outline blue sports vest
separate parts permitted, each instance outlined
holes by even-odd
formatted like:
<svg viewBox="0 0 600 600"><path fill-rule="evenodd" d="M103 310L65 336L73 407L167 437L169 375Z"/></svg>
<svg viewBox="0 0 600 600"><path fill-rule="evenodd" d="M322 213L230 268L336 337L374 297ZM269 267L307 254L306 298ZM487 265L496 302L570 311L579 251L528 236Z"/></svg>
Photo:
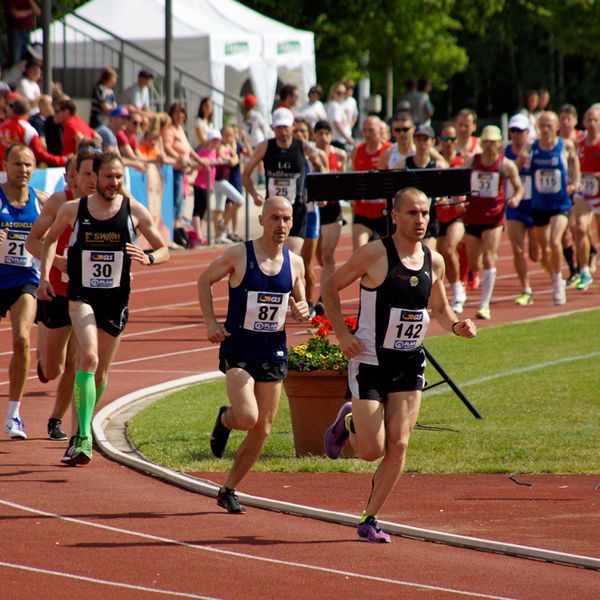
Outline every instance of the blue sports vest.
<svg viewBox="0 0 600 600"><path fill-rule="evenodd" d="M571 206L571 200L567 192L567 168L563 150L563 141L561 137L553 149L549 151L540 149L538 140L533 142L530 158L530 171L532 178L532 209L542 211L568 211Z"/></svg>
<svg viewBox="0 0 600 600"><path fill-rule="evenodd" d="M286 334L284 328L289 296L293 285L289 252L287 247L283 246L283 264L278 274L270 276L262 272L257 261L252 241L246 241L245 245L246 249L246 269L242 282L236 287L229 286L229 301L225 328L231 335L220 345L220 356L232 355L254 363L283 361L287 360Z"/></svg>
<svg viewBox="0 0 600 600"><path fill-rule="evenodd" d="M22 286L28 284L39 284L39 263L25 250L25 242L34 222L41 212L41 206L33 187L29 187L29 199L26 205L20 210L11 205L0 186L0 229L8 229L7 238L0 249L0 289L5 289Z"/></svg>

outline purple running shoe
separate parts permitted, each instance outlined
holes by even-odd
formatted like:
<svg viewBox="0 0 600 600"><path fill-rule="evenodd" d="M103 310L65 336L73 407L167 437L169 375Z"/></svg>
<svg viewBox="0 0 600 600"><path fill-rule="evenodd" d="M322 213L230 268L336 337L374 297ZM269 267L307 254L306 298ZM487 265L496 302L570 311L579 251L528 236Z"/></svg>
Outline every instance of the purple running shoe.
<svg viewBox="0 0 600 600"><path fill-rule="evenodd" d="M351 413L352 409L351 401L342 405L334 422L327 430L324 437L324 450L326 455L332 459L338 459L340 456L349 437L349 433L345 426L345 420L347 415Z"/></svg>

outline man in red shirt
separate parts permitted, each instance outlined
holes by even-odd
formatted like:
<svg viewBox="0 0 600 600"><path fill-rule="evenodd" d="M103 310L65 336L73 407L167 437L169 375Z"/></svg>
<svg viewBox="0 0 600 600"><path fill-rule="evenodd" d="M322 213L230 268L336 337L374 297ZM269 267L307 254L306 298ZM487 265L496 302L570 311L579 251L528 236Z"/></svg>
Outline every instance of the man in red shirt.
<svg viewBox="0 0 600 600"><path fill-rule="evenodd" d="M76 153L80 142L84 139L91 139L101 146L101 138L95 131L76 114L76 106L74 102L68 98L59 102L55 120L57 123L62 124L63 130L63 147L62 152L63 156L72 155Z"/></svg>
<svg viewBox="0 0 600 600"><path fill-rule="evenodd" d="M29 147L32 151L38 164L45 163L51 167L64 166L66 161L65 156L58 156L50 154L44 150L38 134L34 127L28 122L29 108L29 102L16 94L8 94L7 111L8 118L0 124L0 170L3 170L4 157L7 149L14 144L23 144Z"/></svg>

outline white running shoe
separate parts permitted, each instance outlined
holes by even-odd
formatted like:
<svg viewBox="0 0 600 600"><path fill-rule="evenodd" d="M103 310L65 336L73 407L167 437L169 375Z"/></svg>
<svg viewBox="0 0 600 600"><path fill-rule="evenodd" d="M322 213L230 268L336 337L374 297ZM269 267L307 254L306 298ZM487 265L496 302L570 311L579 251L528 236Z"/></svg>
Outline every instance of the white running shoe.
<svg viewBox="0 0 600 600"><path fill-rule="evenodd" d="M4 428L6 433L8 433L12 439L27 439L27 436L24 430L24 422L19 418L17 417L6 420Z"/></svg>
<svg viewBox="0 0 600 600"><path fill-rule="evenodd" d="M464 310L463 304L464 303L456 299L451 303L451 307L454 312L458 315L458 314L462 314Z"/></svg>
<svg viewBox="0 0 600 600"><path fill-rule="evenodd" d="M552 282L553 294L553 301L554 305L562 305L566 304L566 282L561 278Z"/></svg>
<svg viewBox="0 0 600 600"><path fill-rule="evenodd" d="M222 235L215 238L215 243L218 244L233 244L234 242L224 235Z"/></svg>

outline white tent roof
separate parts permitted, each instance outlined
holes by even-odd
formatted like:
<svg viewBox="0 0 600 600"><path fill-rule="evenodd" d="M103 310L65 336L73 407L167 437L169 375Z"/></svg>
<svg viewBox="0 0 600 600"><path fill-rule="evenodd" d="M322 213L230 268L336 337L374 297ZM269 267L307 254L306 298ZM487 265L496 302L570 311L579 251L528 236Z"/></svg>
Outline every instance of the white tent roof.
<svg viewBox="0 0 600 600"><path fill-rule="evenodd" d="M315 83L314 35L310 32L298 30L264 16L232 0L173 0L173 62L176 67L210 83L214 88L238 97L243 83L249 76L263 112L267 114L275 98L277 78L298 85L303 94ZM94 22L118 37L135 43L156 55L164 56L164 12L165 0L91 0L76 10L75 14ZM66 18L67 23L94 39L108 42L111 36L69 14ZM52 43L62 43L64 29L59 22L52 26ZM67 26L67 43L77 45L82 42Z"/></svg>

